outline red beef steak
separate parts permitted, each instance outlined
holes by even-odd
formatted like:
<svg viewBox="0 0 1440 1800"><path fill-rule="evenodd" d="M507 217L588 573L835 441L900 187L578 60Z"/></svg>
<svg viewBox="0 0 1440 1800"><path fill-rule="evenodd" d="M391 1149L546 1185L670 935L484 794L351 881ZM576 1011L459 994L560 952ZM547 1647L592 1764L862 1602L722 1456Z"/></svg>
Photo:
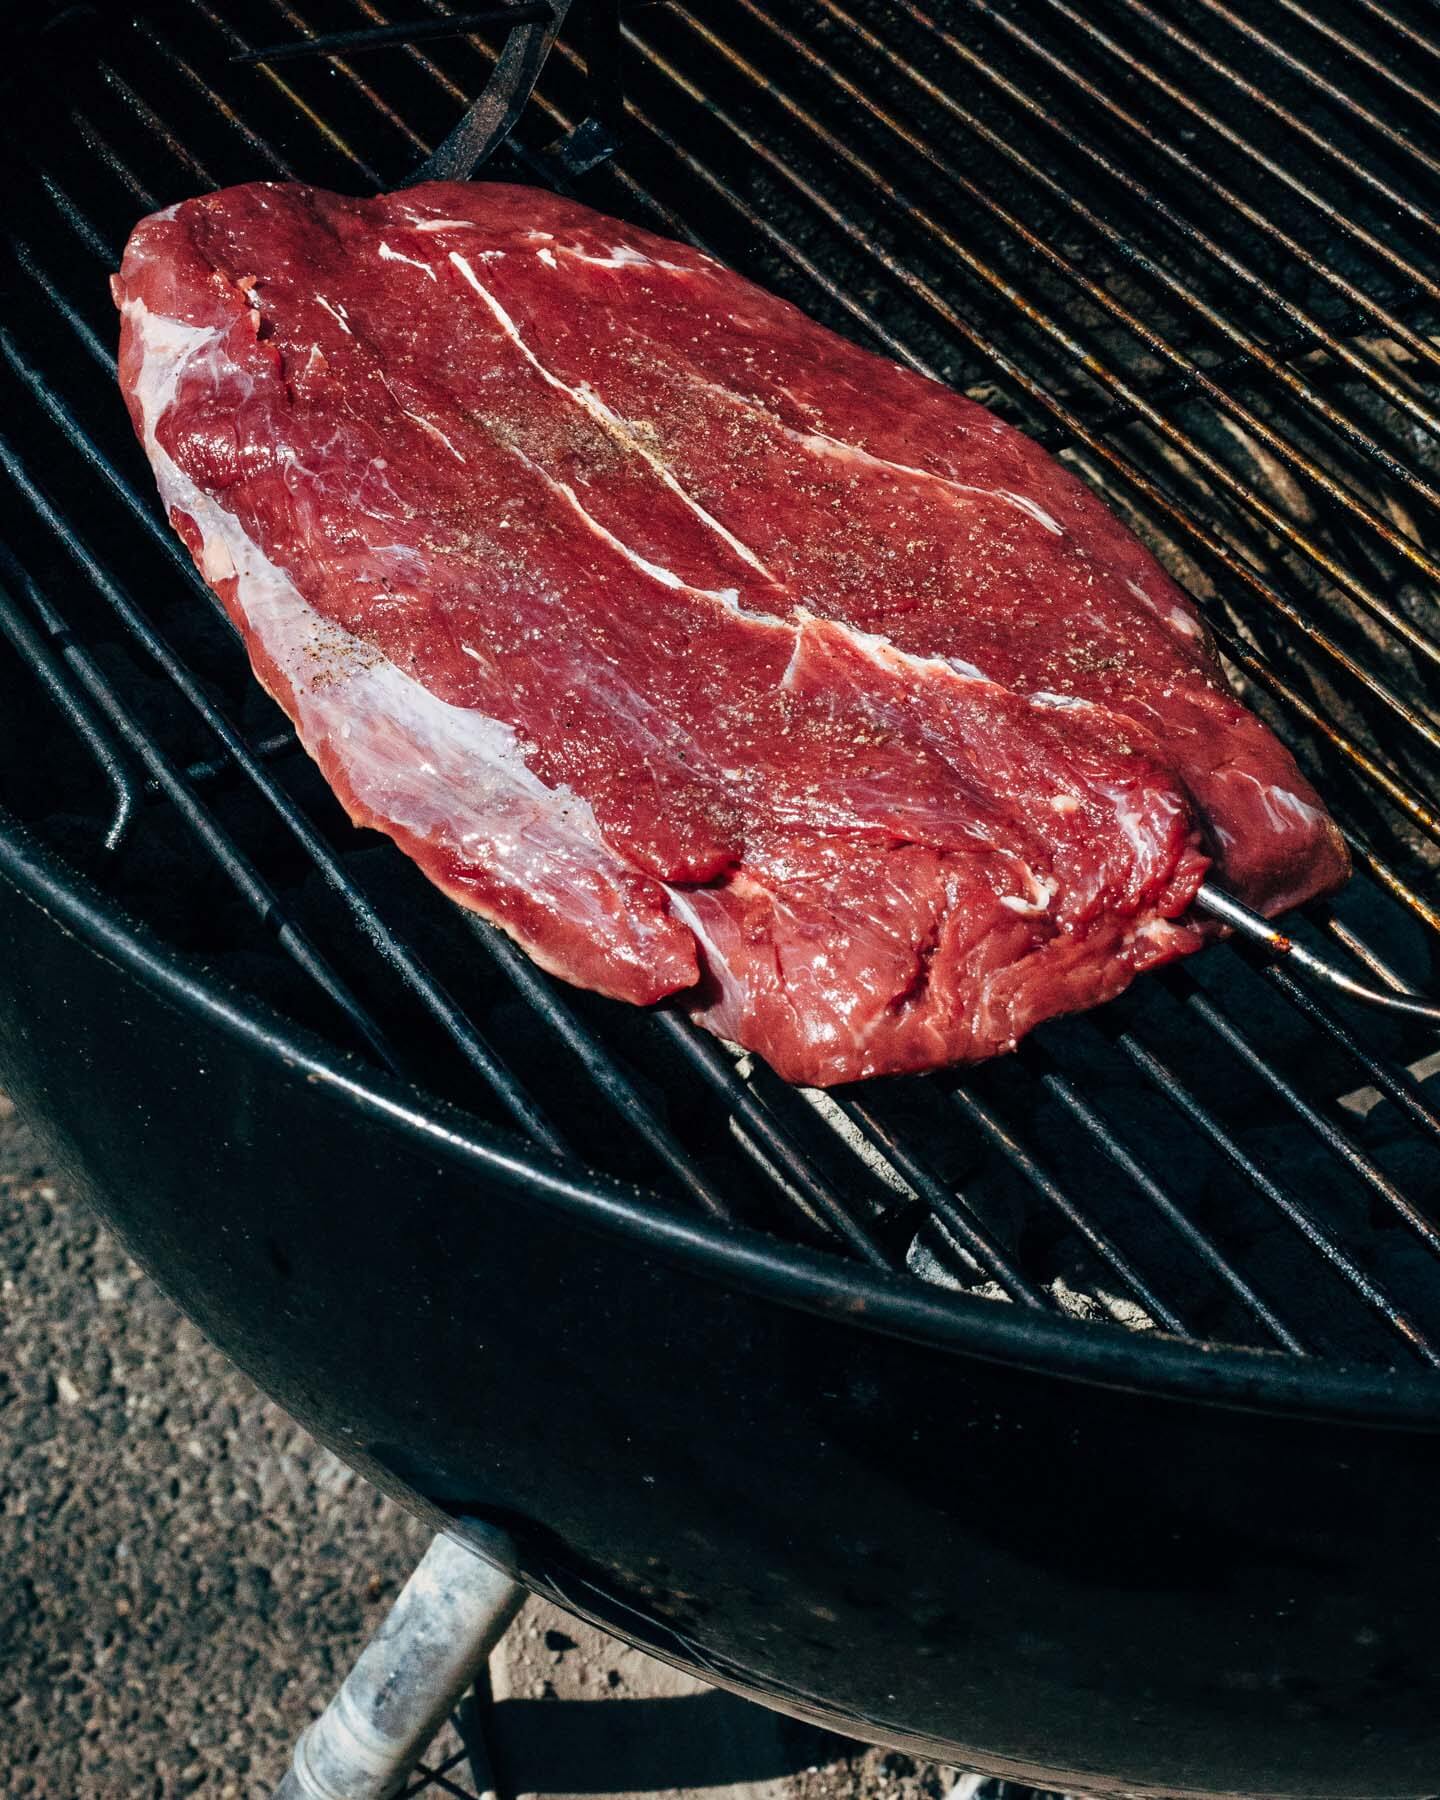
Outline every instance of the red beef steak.
<svg viewBox="0 0 1440 1800"><path fill-rule="evenodd" d="M172 520L245 639L254 666L355 821L387 833L452 897L498 923L549 971L635 1004L676 996L705 1026L762 1054L788 1079L825 1084L994 1056L1044 1019L1112 997L1139 971L1199 947L1207 932L1183 916L1207 870L1248 903L1272 913L1340 884L1348 869L1339 835L1285 748L1229 694L1193 607L1135 538L1061 465L981 406L844 340L701 254L542 191L494 184L432 184L365 200L265 182L195 198L141 222L117 278L123 390Z"/></svg>

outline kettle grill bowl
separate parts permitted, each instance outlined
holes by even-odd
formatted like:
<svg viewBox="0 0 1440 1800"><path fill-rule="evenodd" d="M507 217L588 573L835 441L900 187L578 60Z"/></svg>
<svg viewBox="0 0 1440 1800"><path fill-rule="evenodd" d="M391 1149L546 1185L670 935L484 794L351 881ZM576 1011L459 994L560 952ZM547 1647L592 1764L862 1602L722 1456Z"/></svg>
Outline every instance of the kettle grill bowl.
<svg viewBox="0 0 1440 1800"><path fill-rule="evenodd" d="M434 1107L190 972L137 925L123 927L32 841L14 838L0 860L0 922L12 951L0 1003L5 1080L52 1136L62 1165L134 1253L222 1350L335 1452L434 1523L499 1525L513 1535L529 1585L703 1678L869 1739L1063 1791L1388 1797L1429 1792L1440 1757L1439 1418L1427 1377L1334 1369L1298 1373L1284 1358L1150 1343L988 1307L960 1309L901 1281L688 1218L603 1178L581 1180Z"/></svg>
<svg viewBox="0 0 1440 1800"><path fill-rule="evenodd" d="M1440 1227L1431 1216L1440 1114L1406 1067L1431 1041L1350 1017L1221 949L1095 1018L1042 1034L1010 1065L929 1089L936 1133L908 1132L895 1088L839 1095L827 1126L669 1015L602 1017L483 930L443 945L436 898L384 883L272 714L257 711L234 643L210 635L113 399L99 285L130 220L182 190L289 170L350 187L402 181L477 84L475 48L236 74L237 18L259 37L378 18L371 0L271 0L262 23L226 0L158 0L135 14L64 7L67 112L30 107L5 228L14 284L0 336L0 457L14 485L0 556L0 692L87 754L85 800L0 815L0 1075L119 1236L215 1342L332 1449L434 1522L508 1529L530 1584L696 1674L864 1736L1060 1790L1376 1797L1434 1792L1439 1758ZM1305 926L1391 986L1418 980L1440 934L1430 602L1440 551L1431 540L1439 286L1423 258L1427 36L1376 4L1306 11L1300 65L1283 62L1297 5L1276 0L1259 26L1198 0L1182 34L1144 0L1021 8L972 0L937 22L912 0L749 1L684 0L626 14L627 149L609 171L536 154L585 114L578 45L561 38L506 173L593 183L585 197L674 229L693 219L723 254L837 323L1000 404L1106 491L1198 593L1248 696L1298 747L1351 835L1363 878ZM224 975L175 949L186 934L114 873L163 823L198 894L254 914ZM1054 1245L1076 1254L1128 1332L1060 1316ZM988 1276L1010 1305L910 1280L906 1255L927 1230L972 1290ZM309 997L284 1015L234 978L260 940ZM1237 37L1275 80L1236 117ZM1371 1132L1336 1097L1368 1082L1392 1121ZM612 1162L562 1152L572 1125L621 1144ZM1346 36L1413 46L1404 74ZM586 1121L563 1117L570 1074L591 1095Z"/></svg>

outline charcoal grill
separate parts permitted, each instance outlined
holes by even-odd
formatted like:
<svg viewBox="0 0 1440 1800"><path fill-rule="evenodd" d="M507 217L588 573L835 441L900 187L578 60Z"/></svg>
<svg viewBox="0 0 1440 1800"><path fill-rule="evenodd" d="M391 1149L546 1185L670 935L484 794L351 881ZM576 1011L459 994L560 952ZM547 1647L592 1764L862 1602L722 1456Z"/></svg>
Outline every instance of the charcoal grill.
<svg viewBox="0 0 1440 1800"><path fill-rule="evenodd" d="M791 1090L663 1008L644 1015L559 986L343 818L264 695L162 519L115 393L107 275L136 216L203 187L290 175L353 191L404 182L451 128L503 52L503 31L255 65L233 60L258 45L391 22L372 0L160 0L30 15L11 67L0 457L10 478L0 568L0 686L11 745L0 779L2 1073L124 1240L223 1348L337 1452L438 1524L511 1533L532 1586L706 1677L881 1741L1086 1792L1430 1793L1440 1773L1440 1131L1434 1031L1334 1001L1245 946L1221 946L976 1072L813 1095ZM1194 0L954 0L676 0L624 10L613 43L579 4L494 168L693 240L836 326L988 401L1096 484L1197 598L1245 697L1290 742L1347 833L1360 874L1338 899L1286 924L1294 939L1396 994L1436 986L1440 432L1435 126L1440 36L1428 4Z"/></svg>

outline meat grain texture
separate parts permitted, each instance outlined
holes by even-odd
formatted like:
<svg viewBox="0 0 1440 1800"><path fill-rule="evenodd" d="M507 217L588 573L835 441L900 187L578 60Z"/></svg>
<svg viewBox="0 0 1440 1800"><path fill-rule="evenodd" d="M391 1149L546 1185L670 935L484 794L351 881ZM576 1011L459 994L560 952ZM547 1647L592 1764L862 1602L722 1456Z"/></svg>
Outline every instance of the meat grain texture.
<svg viewBox="0 0 1440 1800"><path fill-rule="evenodd" d="M1141 970L1200 947L1207 931L1184 916L1207 870L1248 903L1273 913L1340 884L1348 868L1340 837L1287 751L1228 691L1194 608L1135 538L1052 457L976 403L846 341L701 254L537 189L436 183L366 200L267 182L198 197L140 223L116 281L123 389L172 520L244 636L254 665L356 822L386 831L446 892L500 924L547 970L640 1005L675 995L709 1028L763 1055L788 1079L821 1084L980 1059L1006 1050L1040 1021L1114 996Z"/></svg>

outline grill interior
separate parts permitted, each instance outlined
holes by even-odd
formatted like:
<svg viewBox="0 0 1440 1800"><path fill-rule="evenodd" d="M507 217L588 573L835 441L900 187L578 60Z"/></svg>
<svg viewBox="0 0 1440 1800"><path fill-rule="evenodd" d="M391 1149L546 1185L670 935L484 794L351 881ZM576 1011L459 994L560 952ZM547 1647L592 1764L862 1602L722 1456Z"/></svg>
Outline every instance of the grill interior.
<svg viewBox="0 0 1440 1800"><path fill-rule="evenodd" d="M1042 1028L1015 1057L968 1074L876 1083L823 1096L794 1091L662 1008L646 1015L551 982L494 931L449 905L381 838L353 831L268 700L160 512L115 391L107 275L140 214L211 185L290 175L356 192L402 181L450 127L491 69L499 34L253 68L228 60L247 45L385 21L373 0L156 0L137 8L70 7L17 59L0 359L0 455L12 481L0 566L0 685L15 753L0 774L0 801L171 942L340 1044L562 1157L641 1184L674 1203L1019 1307L1331 1361L1440 1364L1440 1063L1423 1029L1337 1006L1229 945L1153 977L1102 1011ZM1440 54L1431 7L1271 0L1240 13L1218 0L958 0L932 14L905 0L669 0L623 12L624 141L618 157L569 184L587 202L696 242L836 327L969 391L1040 439L1106 495L1200 602L1242 694L1293 746L1348 834L1360 873L1343 896L1295 921L1295 933L1392 988L1440 986L1436 811L1440 430L1435 132ZM580 1L517 133L489 173L567 186L547 147L591 112Z"/></svg>

